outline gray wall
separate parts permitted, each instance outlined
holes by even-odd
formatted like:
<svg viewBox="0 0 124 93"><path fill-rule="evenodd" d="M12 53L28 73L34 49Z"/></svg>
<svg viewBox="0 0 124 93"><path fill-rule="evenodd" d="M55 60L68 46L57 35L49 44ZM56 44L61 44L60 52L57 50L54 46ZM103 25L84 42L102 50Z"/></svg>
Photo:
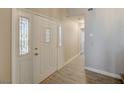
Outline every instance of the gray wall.
<svg viewBox="0 0 124 93"><path fill-rule="evenodd" d="M85 46L86 62L86 66L89 67L105 71L115 73L124 73L124 9L94 9L94 11L90 12L85 15L86 19L86 38L85 36L86 42ZM90 34L93 34L93 36L90 36Z"/></svg>

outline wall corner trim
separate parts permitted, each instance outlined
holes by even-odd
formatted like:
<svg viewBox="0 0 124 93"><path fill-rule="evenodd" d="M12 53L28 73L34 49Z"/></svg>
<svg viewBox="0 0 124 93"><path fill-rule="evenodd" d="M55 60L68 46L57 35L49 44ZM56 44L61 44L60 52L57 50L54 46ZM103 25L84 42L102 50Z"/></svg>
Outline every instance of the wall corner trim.
<svg viewBox="0 0 124 93"><path fill-rule="evenodd" d="M96 69L89 67L85 67L85 69L91 71L101 74L115 78L120 79L121 79L121 76L117 74L109 72L104 71L102 70Z"/></svg>

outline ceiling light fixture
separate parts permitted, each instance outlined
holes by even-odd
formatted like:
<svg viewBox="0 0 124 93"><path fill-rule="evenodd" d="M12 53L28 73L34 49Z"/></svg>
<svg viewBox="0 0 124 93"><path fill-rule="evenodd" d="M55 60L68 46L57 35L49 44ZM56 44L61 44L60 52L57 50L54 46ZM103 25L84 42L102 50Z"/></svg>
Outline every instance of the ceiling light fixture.
<svg viewBox="0 0 124 93"><path fill-rule="evenodd" d="M88 8L88 11L93 11L93 8Z"/></svg>

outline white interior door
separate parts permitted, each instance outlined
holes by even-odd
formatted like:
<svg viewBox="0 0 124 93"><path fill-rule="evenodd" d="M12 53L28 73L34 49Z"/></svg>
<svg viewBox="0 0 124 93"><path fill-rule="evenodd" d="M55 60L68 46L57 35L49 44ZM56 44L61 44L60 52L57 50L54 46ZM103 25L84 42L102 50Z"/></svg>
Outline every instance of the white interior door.
<svg viewBox="0 0 124 93"><path fill-rule="evenodd" d="M58 52L57 43L57 26L56 22L46 19L43 18L39 16L34 16L33 21L33 25L34 29L33 27L34 34L33 32L34 37L32 38L34 38L33 47L33 61L34 73L33 77L34 79L34 83L39 83L47 77L53 73L58 69L58 64L57 59L58 55L56 54L58 54L57 50Z"/></svg>
<svg viewBox="0 0 124 93"><path fill-rule="evenodd" d="M32 41L31 34L31 27L32 23L31 25L32 18L31 14L27 13L21 10L15 9L13 11L13 22L12 39L12 83L32 83L32 61L31 44L31 39Z"/></svg>

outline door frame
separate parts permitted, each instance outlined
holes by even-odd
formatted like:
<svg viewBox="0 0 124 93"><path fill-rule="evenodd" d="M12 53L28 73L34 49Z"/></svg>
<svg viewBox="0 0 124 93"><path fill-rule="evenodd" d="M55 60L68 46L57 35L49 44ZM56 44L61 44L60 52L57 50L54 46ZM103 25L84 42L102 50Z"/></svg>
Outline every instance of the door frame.
<svg viewBox="0 0 124 93"><path fill-rule="evenodd" d="M18 81L16 78L16 73L18 73L16 69L16 59L15 61L16 57L15 54L15 50L16 46L15 48L16 40L15 36L16 32L15 34L16 30L16 14L18 13L16 13L18 10L23 11L29 12L30 13L34 15L35 15L48 19L55 21L56 21L56 22L59 26L61 23L62 22L54 18L52 18L48 16L34 12L30 10L24 9L22 9L12 8L12 18L11 16L12 20L12 29L11 27L12 32L11 37L12 35L11 42L11 82L12 84L16 84ZM62 67L64 66L64 42L62 46L63 46L63 57L62 55L63 61L63 65L62 63L58 63L58 70ZM57 53L57 59L58 61L58 56L60 56L58 52ZM58 50L56 51L59 51L59 47L58 45ZM63 33L65 32L63 31L62 31ZM58 36L57 37L58 39ZM32 68L33 70L33 67Z"/></svg>
<svg viewBox="0 0 124 93"><path fill-rule="evenodd" d="M11 44L12 42L11 49L11 83L13 84L17 82L16 77L16 72L17 74L16 69L16 63L15 58L16 60L15 51L15 39L17 38L15 38L16 24L16 11L17 11L14 7L14 10L12 7L12 35L11 33L12 38L10 39L12 39Z"/></svg>

